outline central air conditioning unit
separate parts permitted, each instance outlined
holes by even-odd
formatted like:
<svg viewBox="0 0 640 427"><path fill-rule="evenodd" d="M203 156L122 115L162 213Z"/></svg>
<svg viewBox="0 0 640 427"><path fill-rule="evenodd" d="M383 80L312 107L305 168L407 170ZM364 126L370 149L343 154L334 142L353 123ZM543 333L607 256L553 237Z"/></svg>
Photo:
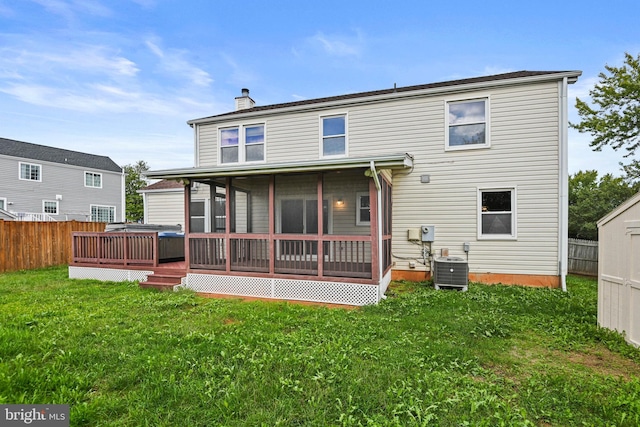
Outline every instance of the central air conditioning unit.
<svg viewBox="0 0 640 427"><path fill-rule="evenodd" d="M435 289L440 289L443 287L449 288L450 287L459 289L466 292L468 288L468 264L464 259L457 257L439 257L434 259L434 283Z"/></svg>

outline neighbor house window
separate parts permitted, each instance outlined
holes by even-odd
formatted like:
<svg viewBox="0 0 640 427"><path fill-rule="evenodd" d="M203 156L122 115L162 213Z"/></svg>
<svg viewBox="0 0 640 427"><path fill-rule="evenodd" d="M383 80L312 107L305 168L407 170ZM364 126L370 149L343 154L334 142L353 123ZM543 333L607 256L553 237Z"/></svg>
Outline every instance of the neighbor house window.
<svg viewBox="0 0 640 427"><path fill-rule="evenodd" d="M489 126L488 113L488 98L459 101L450 101L446 103L446 134L445 136L447 149L455 149L478 148L489 147L489 135L488 130Z"/></svg>
<svg viewBox="0 0 640 427"><path fill-rule="evenodd" d="M321 149L322 157L343 156L347 154L346 115L339 115L323 117L321 119L322 136Z"/></svg>
<svg viewBox="0 0 640 427"><path fill-rule="evenodd" d="M19 178L23 180L42 181L41 169L41 165L36 164L24 163L20 162L19 164L20 172Z"/></svg>
<svg viewBox="0 0 640 427"><path fill-rule="evenodd" d="M5 210L7 209L7 199L5 198L0 198L0 209Z"/></svg>
<svg viewBox="0 0 640 427"><path fill-rule="evenodd" d="M479 210L478 227L478 238L516 238L516 192L514 187L508 189L480 189L478 192Z"/></svg>
<svg viewBox="0 0 640 427"><path fill-rule="evenodd" d="M256 124L237 127L220 129L220 163L234 163L255 162L264 161L265 157L265 128L264 124Z"/></svg>
<svg viewBox="0 0 640 427"><path fill-rule="evenodd" d="M43 203L43 212L46 214L57 215L58 213L58 201L52 201L44 200Z"/></svg>
<svg viewBox="0 0 640 427"><path fill-rule="evenodd" d="M356 208L356 225L370 225L370 198L369 193L363 193L357 193Z"/></svg>
<svg viewBox="0 0 640 427"><path fill-rule="evenodd" d="M115 221L115 206L110 206L90 205L91 215L91 222L108 222L110 223Z"/></svg>
<svg viewBox="0 0 640 427"><path fill-rule="evenodd" d="M85 172L85 187L102 188L102 174L100 173Z"/></svg>

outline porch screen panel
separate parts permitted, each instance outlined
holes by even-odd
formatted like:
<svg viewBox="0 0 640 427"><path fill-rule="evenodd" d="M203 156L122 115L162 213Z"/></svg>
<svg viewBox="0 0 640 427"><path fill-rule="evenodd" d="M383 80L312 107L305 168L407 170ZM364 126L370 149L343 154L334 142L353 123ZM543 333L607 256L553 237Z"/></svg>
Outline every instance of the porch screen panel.
<svg viewBox="0 0 640 427"><path fill-rule="evenodd" d="M364 175L364 169L331 172L325 173L323 177L323 198L329 202L328 209L329 226L326 234L339 235L370 235L371 231L368 212L363 211L368 208L369 178Z"/></svg>

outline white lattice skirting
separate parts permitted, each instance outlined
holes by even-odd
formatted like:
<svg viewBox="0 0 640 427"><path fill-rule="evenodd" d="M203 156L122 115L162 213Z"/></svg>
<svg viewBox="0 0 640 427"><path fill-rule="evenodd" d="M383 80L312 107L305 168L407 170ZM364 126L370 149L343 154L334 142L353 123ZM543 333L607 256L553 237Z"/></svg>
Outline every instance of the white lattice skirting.
<svg viewBox="0 0 640 427"><path fill-rule="evenodd" d="M137 281L142 282L146 280L148 275L153 274L153 271L132 270L117 269L69 266L69 278L76 279L93 279L103 281L112 281L116 282L129 281Z"/></svg>
<svg viewBox="0 0 640 427"><path fill-rule="evenodd" d="M379 286L347 283L306 280L295 280L275 278L242 277L206 274L188 273L186 279L185 287L198 292L280 299L354 305L364 305L377 304L379 300Z"/></svg>

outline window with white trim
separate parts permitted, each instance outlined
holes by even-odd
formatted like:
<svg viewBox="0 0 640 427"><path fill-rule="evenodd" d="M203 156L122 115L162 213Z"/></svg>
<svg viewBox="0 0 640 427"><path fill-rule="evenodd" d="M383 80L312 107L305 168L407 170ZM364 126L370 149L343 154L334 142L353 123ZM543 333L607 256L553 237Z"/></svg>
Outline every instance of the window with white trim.
<svg viewBox="0 0 640 427"><path fill-rule="evenodd" d="M345 156L347 153L347 117L345 113L340 115L337 115L321 117L321 133L322 137L321 146L321 151L322 157L328 157Z"/></svg>
<svg viewBox="0 0 640 427"><path fill-rule="evenodd" d="M22 180L41 181L42 179L41 169L41 165L37 164L26 163L20 162L19 165L19 179Z"/></svg>
<svg viewBox="0 0 640 427"><path fill-rule="evenodd" d="M59 206L58 201L44 200L43 201L43 213L53 215L58 215L59 211L58 212Z"/></svg>
<svg viewBox="0 0 640 427"><path fill-rule="evenodd" d="M445 148L449 150L477 148L485 148L490 146L489 135L488 98L481 98L472 100L450 101L446 102L446 123Z"/></svg>
<svg viewBox="0 0 640 427"><path fill-rule="evenodd" d="M102 174L100 173L89 172L85 172L85 187L102 188Z"/></svg>
<svg viewBox="0 0 640 427"><path fill-rule="evenodd" d="M112 206L90 205L91 217L91 222L107 222L111 223L115 221L115 208L116 207Z"/></svg>
<svg viewBox="0 0 640 427"><path fill-rule="evenodd" d="M516 192L515 188L501 188L499 189L479 189L478 192L479 215L478 220L478 238L489 239L509 239L516 238Z"/></svg>
<svg viewBox="0 0 640 427"><path fill-rule="evenodd" d="M220 163L230 163L261 162L265 160L265 124L254 124L220 129L219 133L220 149Z"/></svg>
<svg viewBox="0 0 640 427"><path fill-rule="evenodd" d="M7 204L7 199L5 198L0 197L0 209L5 210L6 210L8 205Z"/></svg>
<svg viewBox="0 0 640 427"><path fill-rule="evenodd" d="M356 208L356 225L361 226L366 226L370 225L370 196L368 192L357 193Z"/></svg>

